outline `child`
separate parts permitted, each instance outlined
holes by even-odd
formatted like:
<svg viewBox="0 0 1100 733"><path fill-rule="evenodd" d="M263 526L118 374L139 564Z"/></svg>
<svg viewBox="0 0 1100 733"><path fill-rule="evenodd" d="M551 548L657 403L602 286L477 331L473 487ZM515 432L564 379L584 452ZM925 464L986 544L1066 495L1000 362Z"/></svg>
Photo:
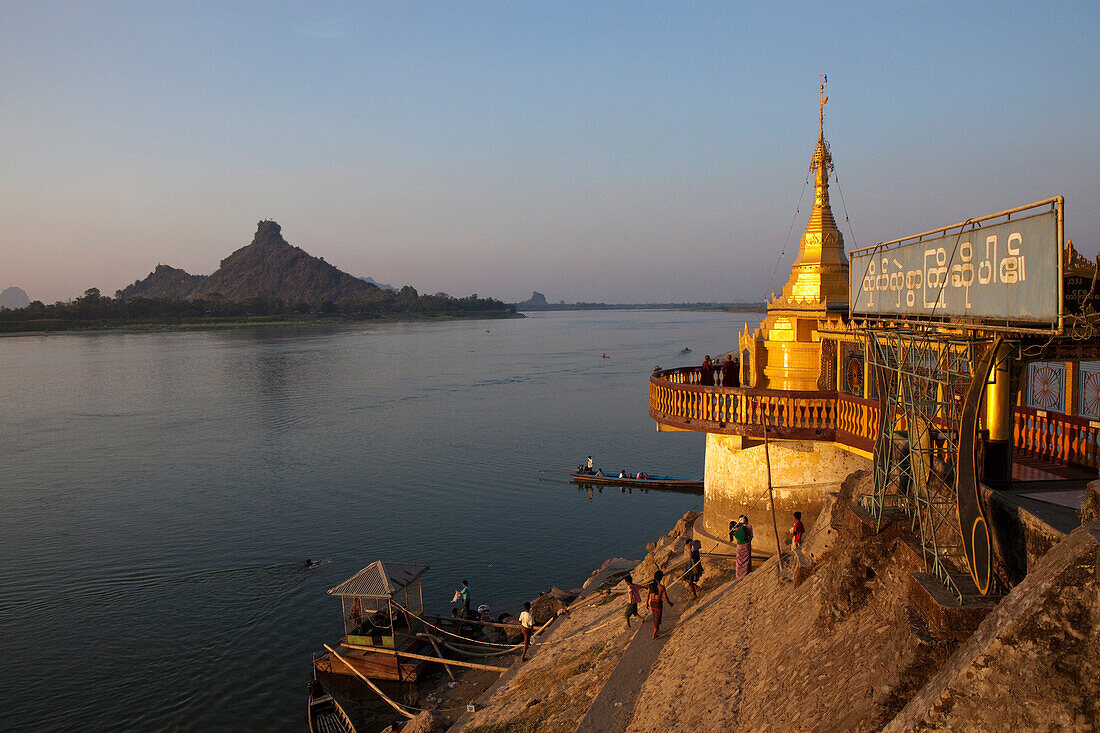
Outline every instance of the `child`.
<svg viewBox="0 0 1100 733"><path fill-rule="evenodd" d="M801 520L801 512L795 511L793 514L795 521L791 529L792 539L791 543L793 550L801 546L803 534L804 534L804 526Z"/></svg>
<svg viewBox="0 0 1100 733"><path fill-rule="evenodd" d="M641 596L642 586L634 583L632 576L628 574L625 579L627 590L627 604L625 614L627 626L631 627L630 620L632 616L638 616L641 621L642 618L638 611L638 605L641 601Z"/></svg>
<svg viewBox="0 0 1100 733"><path fill-rule="evenodd" d="M670 607L674 605L668 597L665 586L660 582L663 578L663 571L657 570L652 581L649 586L647 599L653 621L654 630L653 633L653 638L658 638L663 609L663 602L667 601Z"/></svg>
<svg viewBox="0 0 1100 733"><path fill-rule="evenodd" d="M701 574L701 570L699 562L700 558L698 551L695 550L693 540L689 538L685 538L685 551L688 556L688 563L687 568L682 577L688 586L692 593L693 599L698 598L698 587L696 581Z"/></svg>

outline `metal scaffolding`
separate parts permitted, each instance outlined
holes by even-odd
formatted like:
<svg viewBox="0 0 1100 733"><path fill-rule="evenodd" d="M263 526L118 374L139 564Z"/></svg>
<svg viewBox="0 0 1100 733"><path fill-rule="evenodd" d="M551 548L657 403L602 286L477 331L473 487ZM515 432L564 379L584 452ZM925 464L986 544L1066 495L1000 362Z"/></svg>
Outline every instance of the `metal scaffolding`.
<svg viewBox="0 0 1100 733"><path fill-rule="evenodd" d="M958 509L960 478L975 481L973 465L960 471L960 448L981 444L973 439L977 415L963 415L968 408L976 412L978 405L966 399L974 379L974 368L991 346L989 340L968 335L950 334L931 328L911 327L868 327L862 332L866 340L869 369L880 404L880 428L874 454L874 493L862 497L863 503L880 522L885 508L898 507L909 517L929 570L961 600L963 594L953 574L968 568ZM971 439L964 440L965 431L971 431ZM974 491L974 487L962 487L963 491Z"/></svg>

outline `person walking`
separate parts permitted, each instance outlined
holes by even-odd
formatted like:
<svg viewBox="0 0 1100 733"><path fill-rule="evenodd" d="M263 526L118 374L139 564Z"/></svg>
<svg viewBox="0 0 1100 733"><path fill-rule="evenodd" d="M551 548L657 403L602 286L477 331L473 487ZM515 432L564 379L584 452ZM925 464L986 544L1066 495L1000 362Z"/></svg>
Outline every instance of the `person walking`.
<svg viewBox="0 0 1100 733"><path fill-rule="evenodd" d="M519 617L520 628L523 636L523 652L521 657L521 661L525 661L531 639L533 635L535 625L533 616L530 611L531 606L530 602L525 602L524 606L524 610Z"/></svg>
<svg viewBox="0 0 1100 733"><path fill-rule="evenodd" d="M627 603L625 613L626 623L629 629L631 626L630 620L632 616L638 616L640 621L644 621L638 611L638 605L641 601L641 593L643 587L633 582L632 576L628 574L625 579L627 590Z"/></svg>
<svg viewBox="0 0 1100 733"><path fill-rule="evenodd" d="M694 599L698 598L698 587L696 583L698 576L700 556L697 550L695 550L692 538L685 538L685 552L688 557L688 563L687 568L682 577L685 582L691 591Z"/></svg>
<svg viewBox="0 0 1100 733"><path fill-rule="evenodd" d="M648 589L647 604L651 612L654 627L653 638L658 638L660 631L660 626L663 608L663 603L667 601L669 606L673 607L674 605L667 595L666 587L660 582L663 578L663 571L657 570L651 583Z"/></svg>
<svg viewBox="0 0 1100 733"><path fill-rule="evenodd" d="M800 511L795 511L793 514L795 521L791 529L792 538L791 540L792 550L801 547L804 531L804 526L801 520L802 515Z"/></svg>

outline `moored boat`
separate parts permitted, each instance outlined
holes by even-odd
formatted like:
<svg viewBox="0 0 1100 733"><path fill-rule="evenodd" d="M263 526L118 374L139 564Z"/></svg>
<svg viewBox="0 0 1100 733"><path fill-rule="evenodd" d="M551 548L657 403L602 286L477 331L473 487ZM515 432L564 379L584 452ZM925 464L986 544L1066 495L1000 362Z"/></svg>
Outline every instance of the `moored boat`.
<svg viewBox="0 0 1100 733"><path fill-rule="evenodd" d="M406 682L416 681L429 665L427 661L401 657L402 653L417 654L425 643L416 635L423 631L421 577L429 568L426 564L378 560L327 592L341 599L344 633L337 651L339 658L331 653L321 654L314 661L316 671L370 678Z"/></svg>
<svg viewBox="0 0 1100 733"><path fill-rule="evenodd" d="M324 688L319 680L314 679L309 682L308 720L311 733L356 733L356 729L350 718L341 706Z"/></svg>

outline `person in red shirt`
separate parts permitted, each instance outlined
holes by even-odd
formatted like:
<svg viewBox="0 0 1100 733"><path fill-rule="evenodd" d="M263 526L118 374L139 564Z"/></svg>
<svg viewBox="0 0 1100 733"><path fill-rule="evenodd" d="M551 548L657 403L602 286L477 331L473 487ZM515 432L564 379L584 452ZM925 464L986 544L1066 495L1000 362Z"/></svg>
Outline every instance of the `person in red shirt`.
<svg viewBox="0 0 1100 733"><path fill-rule="evenodd" d="M804 534L804 526L801 520L801 513L797 511L793 513L795 521L791 529L792 538L791 542L792 550L801 546L803 534Z"/></svg>
<svg viewBox="0 0 1100 733"><path fill-rule="evenodd" d="M725 362L722 363L721 371L722 387L739 387L739 375L738 362L732 361L732 354L727 354Z"/></svg>
<svg viewBox="0 0 1100 733"><path fill-rule="evenodd" d="M713 364L710 356L708 353L705 357L701 366L700 385L705 386L714 386L714 381Z"/></svg>

